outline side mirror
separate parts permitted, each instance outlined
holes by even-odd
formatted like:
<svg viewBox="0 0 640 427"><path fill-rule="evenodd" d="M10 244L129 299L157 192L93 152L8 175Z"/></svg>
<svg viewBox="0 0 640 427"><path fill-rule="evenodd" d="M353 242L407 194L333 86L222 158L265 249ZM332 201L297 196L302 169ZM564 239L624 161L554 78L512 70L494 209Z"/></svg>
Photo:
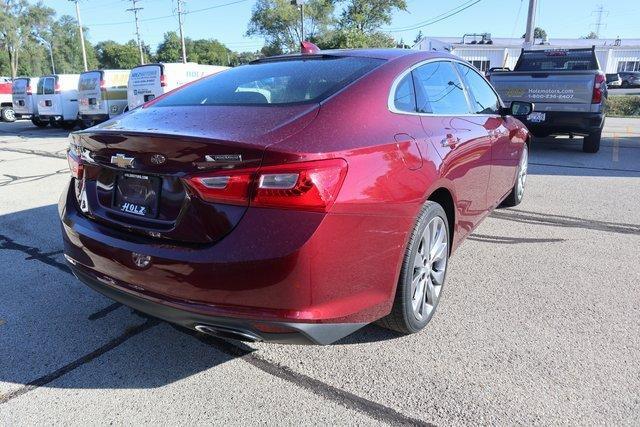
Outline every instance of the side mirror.
<svg viewBox="0 0 640 427"><path fill-rule="evenodd" d="M529 102L519 101L513 101L509 109L509 114L515 116L526 116L533 112L534 108L534 104Z"/></svg>

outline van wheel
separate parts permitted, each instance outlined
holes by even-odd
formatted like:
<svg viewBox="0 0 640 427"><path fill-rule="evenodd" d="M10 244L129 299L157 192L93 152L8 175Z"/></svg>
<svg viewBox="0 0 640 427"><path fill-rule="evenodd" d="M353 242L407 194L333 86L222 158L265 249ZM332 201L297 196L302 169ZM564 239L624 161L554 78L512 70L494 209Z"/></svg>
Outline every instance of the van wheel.
<svg viewBox="0 0 640 427"><path fill-rule="evenodd" d="M40 128L44 128L49 124L47 121L43 121L38 118L39 117L33 116L32 115L31 121L34 125Z"/></svg>
<svg viewBox="0 0 640 427"><path fill-rule="evenodd" d="M8 122L14 122L16 121L16 117L15 112L12 107L5 107L0 110L0 117L3 121Z"/></svg>
<svg viewBox="0 0 640 427"><path fill-rule="evenodd" d="M391 313L377 322L380 326L406 334L418 332L429 322L434 314L442 293L449 256L449 227L446 213L438 203L428 200L421 210L406 251Z"/></svg>
<svg viewBox="0 0 640 427"><path fill-rule="evenodd" d="M596 132L584 137L583 144L583 152L588 153L598 153L600 146L601 137L602 129Z"/></svg>
<svg viewBox="0 0 640 427"><path fill-rule="evenodd" d="M61 123L61 127L66 130L71 130L75 128L77 124L77 121L73 120L74 121L62 121Z"/></svg>

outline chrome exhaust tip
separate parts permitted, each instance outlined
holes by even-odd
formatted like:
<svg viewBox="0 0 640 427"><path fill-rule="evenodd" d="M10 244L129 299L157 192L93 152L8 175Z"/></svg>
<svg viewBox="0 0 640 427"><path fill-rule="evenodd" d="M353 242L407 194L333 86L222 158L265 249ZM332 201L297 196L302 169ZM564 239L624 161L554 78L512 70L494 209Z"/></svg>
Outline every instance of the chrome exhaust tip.
<svg viewBox="0 0 640 427"><path fill-rule="evenodd" d="M228 338L236 340L252 342L256 342L263 341L261 337L249 331L230 328L225 326L211 325L196 325L194 329L199 332L221 338Z"/></svg>

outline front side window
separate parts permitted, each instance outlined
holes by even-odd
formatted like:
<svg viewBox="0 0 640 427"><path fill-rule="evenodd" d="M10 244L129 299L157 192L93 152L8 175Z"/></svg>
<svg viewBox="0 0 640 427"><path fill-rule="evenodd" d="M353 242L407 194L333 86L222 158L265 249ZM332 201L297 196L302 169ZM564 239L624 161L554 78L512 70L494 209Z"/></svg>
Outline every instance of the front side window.
<svg viewBox="0 0 640 427"><path fill-rule="evenodd" d="M451 62L447 61L437 61L428 63L419 67L413 71L417 102L417 111L421 113L429 113L451 115L466 114L470 113L463 85Z"/></svg>
<svg viewBox="0 0 640 427"><path fill-rule="evenodd" d="M413 82L411 72L403 78L397 86L394 96L394 106L399 111L416 113L416 100Z"/></svg>
<svg viewBox="0 0 640 427"><path fill-rule="evenodd" d="M169 106L203 105L281 105L320 102L382 64L385 60L370 58L356 57L322 56L323 57L300 58L260 62L234 68L211 76L179 90L154 104L158 107Z"/></svg>
<svg viewBox="0 0 640 427"><path fill-rule="evenodd" d="M456 64L471 93L472 111L478 114L499 114L500 103L497 96L486 80L470 67L459 63Z"/></svg>

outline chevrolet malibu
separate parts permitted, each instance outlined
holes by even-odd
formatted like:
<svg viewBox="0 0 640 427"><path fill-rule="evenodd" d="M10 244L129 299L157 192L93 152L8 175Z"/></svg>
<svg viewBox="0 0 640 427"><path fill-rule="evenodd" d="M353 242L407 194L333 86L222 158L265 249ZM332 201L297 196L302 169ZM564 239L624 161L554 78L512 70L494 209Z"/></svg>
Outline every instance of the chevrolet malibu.
<svg viewBox="0 0 640 427"><path fill-rule="evenodd" d="M449 256L493 208L520 204L525 187L529 133L513 115L524 116L534 108L530 103L514 102L507 110L492 87L474 67L449 54L403 50L354 50L322 51L308 48L304 53L263 59L191 83L151 101L131 112L70 136L68 157L72 177L59 202L65 257L75 275L89 287L134 309L207 334L250 341L329 344L374 321L403 334L421 330L433 316L443 291Z"/></svg>

